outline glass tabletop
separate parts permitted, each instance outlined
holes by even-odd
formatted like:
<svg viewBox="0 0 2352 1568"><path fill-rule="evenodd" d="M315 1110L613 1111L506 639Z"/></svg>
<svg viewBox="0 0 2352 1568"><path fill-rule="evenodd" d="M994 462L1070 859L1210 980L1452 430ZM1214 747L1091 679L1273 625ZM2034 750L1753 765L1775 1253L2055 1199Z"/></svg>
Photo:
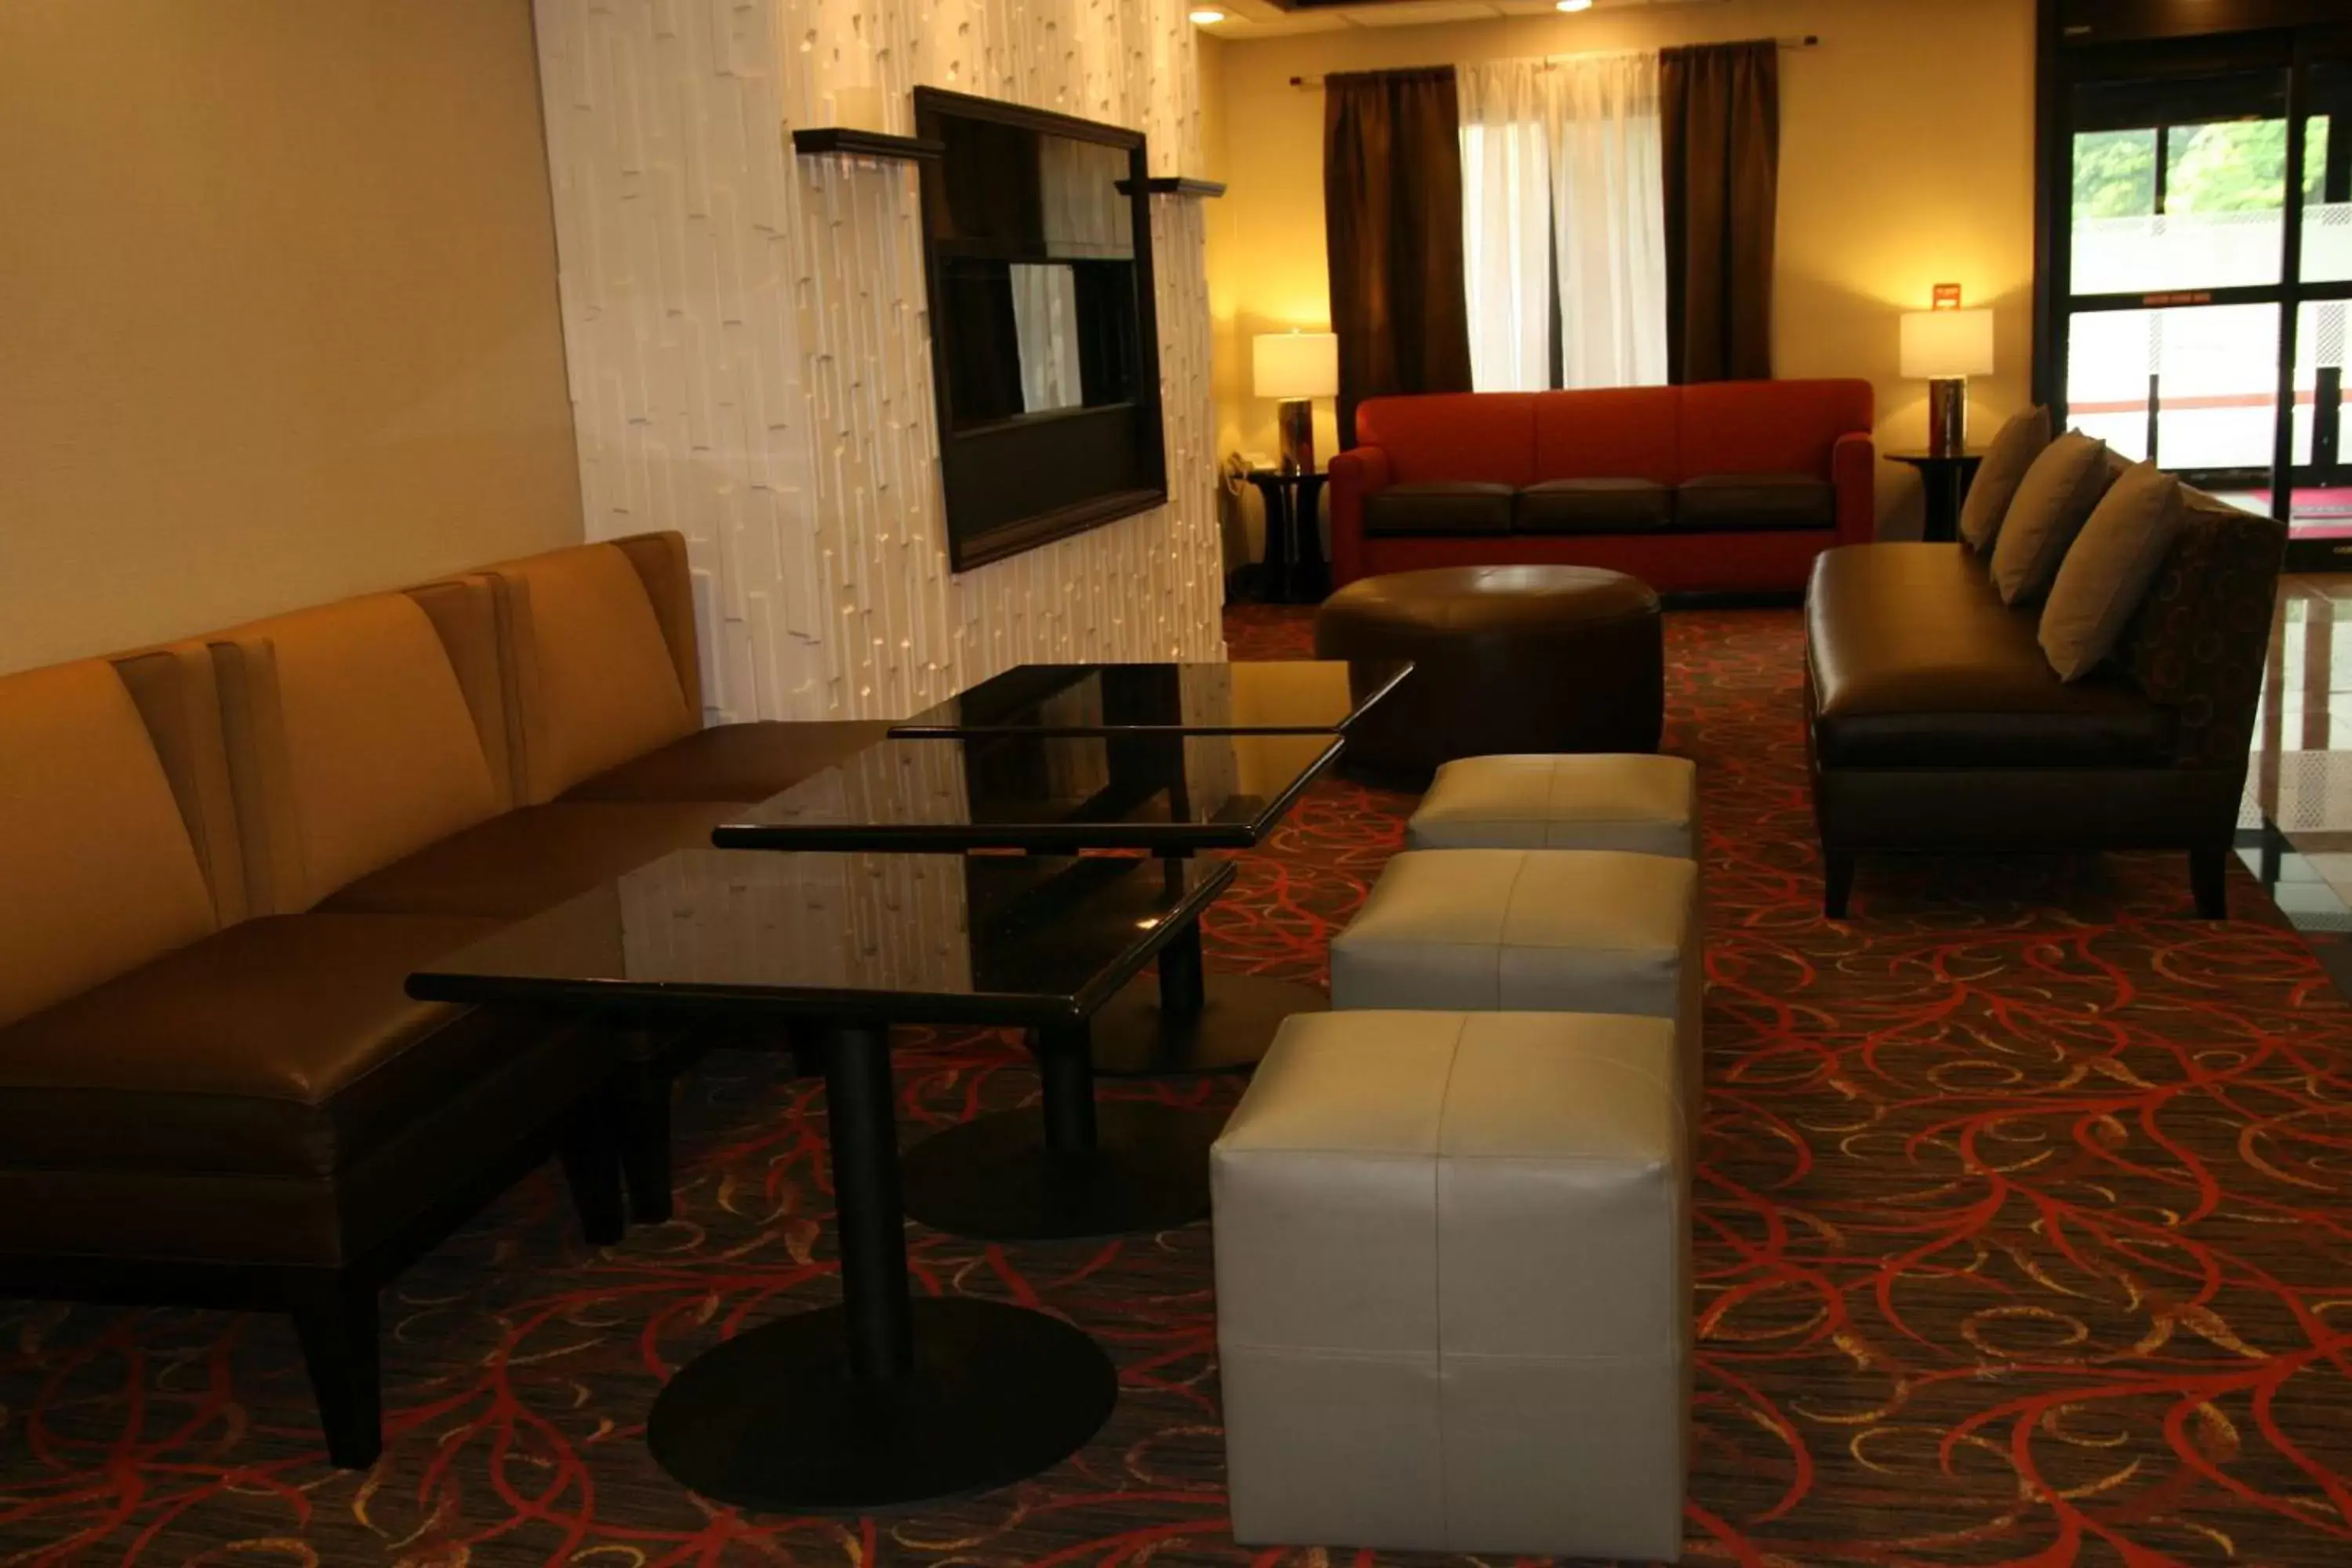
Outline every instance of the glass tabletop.
<svg viewBox="0 0 2352 1568"><path fill-rule="evenodd" d="M1113 733L1138 730L1199 733L1342 732L1412 671L1410 661L1365 660L1136 664L1026 665L1016 667L891 727L893 737L913 738L1011 731L1071 734Z"/></svg>
<svg viewBox="0 0 2352 1568"><path fill-rule="evenodd" d="M1213 735L1150 731L1095 736L1017 731L881 742L717 827L712 839L722 847L786 849L1015 848L1048 852L1097 848L1140 848L1172 852L1254 847L1280 820L1305 788L1340 755L1345 742L1331 734Z"/></svg>
<svg viewBox="0 0 2352 1568"><path fill-rule="evenodd" d="M832 1019L1014 1026L1078 1023L1133 976L1233 879L1230 862L1092 857L810 854L764 855L692 849L670 856L431 963L409 977L409 994L423 999L470 1003L561 1003L632 1012L735 1005L782 1015Z"/></svg>

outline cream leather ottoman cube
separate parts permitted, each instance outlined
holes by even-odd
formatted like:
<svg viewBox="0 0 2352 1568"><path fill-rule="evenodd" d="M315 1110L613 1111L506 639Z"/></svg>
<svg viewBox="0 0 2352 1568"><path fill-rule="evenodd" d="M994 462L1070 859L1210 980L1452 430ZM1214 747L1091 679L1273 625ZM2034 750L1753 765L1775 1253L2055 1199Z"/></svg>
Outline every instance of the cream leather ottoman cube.
<svg viewBox="0 0 2352 1568"><path fill-rule="evenodd" d="M1407 826L1407 848L1544 848L1628 851L1696 859L1700 850L1696 765L1686 759L1652 754L1491 755L1459 760L1444 765Z"/></svg>
<svg viewBox="0 0 2352 1568"><path fill-rule="evenodd" d="M1700 1110L1705 975L1699 867L1692 860L1622 851L1460 849L1403 852L1392 858L1353 921L1331 943L1331 997L1334 1009L1406 1008L1541 1011L1633 1015L1673 1019L1694 1137Z"/></svg>
<svg viewBox="0 0 2352 1568"><path fill-rule="evenodd" d="M1297 1016L1286 1025L1212 1154L1218 1326L1234 1535L1243 1543L1672 1560L1681 1552L1692 1355L1688 1173L1670 1025L1659 1019L1553 1014L1360 1012Z"/></svg>

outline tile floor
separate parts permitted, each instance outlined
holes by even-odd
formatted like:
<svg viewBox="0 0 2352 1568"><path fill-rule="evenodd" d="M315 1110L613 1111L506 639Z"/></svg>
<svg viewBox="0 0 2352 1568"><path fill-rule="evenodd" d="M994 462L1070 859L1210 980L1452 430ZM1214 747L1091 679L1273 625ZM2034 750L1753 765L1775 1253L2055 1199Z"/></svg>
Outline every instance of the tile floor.
<svg viewBox="0 0 2352 1568"><path fill-rule="evenodd" d="M2241 856L2296 926L2314 937L2340 988L2352 989L2352 574L2290 576L2282 583L2280 606L2256 728L2240 836Z"/></svg>

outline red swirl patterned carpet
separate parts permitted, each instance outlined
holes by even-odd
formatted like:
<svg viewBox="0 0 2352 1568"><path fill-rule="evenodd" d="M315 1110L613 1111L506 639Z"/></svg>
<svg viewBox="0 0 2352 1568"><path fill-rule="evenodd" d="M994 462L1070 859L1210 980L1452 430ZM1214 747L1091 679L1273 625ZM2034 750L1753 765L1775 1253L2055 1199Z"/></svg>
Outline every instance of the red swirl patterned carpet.
<svg viewBox="0 0 2352 1568"><path fill-rule="evenodd" d="M1709 1107L1699 1180L1701 1360L1687 1559L1738 1564L2352 1563L2352 1015L2251 879L2237 879L2238 922L2196 923L2173 858L1865 867L1852 923L1820 919L1799 721L1799 626L1789 611L1673 616L1670 746L1702 762L1712 897ZM324 1466L290 1330L278 1319L0 1302L0 1563L145 1564L1095 1564L1326 1563L1323 1552L1245 1552L1225 1533L1207 1228L1109 1242L996 1247L913 1231L919 1287L1042 1304L1098 1335L1122 1363L1123 1398L1110 1427L1074 1461L1009 1491L877 1521L745 1520L702 1507L651 1465L640 1423L667 1372L740 1326L832 1297L817 1090L774 1057L717 1055L685 1085L680 1218L599 1254L582 1249L555 1183L535 1178L409 1275L386 1304L387 1458L364 1477ZM1315 792L1213 917L1214 963L1319 979L1326 944L1398 842L1408 799L1336 781ZM1004 1038L925 1039L901 1053L909 1133L1027 1096L1033 1081ZM1257 609L1234 619L1237 656L1301 652L1303 614ZM1166 1090L1221 1102L1231 1084Z"/></svg>

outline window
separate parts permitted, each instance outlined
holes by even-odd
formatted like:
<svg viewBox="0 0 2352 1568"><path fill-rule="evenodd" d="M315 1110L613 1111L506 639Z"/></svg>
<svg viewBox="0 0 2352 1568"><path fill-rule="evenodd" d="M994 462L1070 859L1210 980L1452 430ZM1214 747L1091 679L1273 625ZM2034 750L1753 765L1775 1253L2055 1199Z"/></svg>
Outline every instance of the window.
<svg viewBox="0 0 2352 1568"><path fill-rule="evenodd" d="M1667 363L1662 144L1658 115L1658 60L1653 53L1497 62L1461 68L1465 279L1475 388L1483 391L1657 384L1666 381Z"/></svg>
<svg viewBox="0 0 2352 1568"><path fill-rule="evenodd" d="M2061 50L2063 142L2045 153L2045 200L2057 206L2054 308L2047 361L2061 416L2134 459L2150 458L2193 482L2288 519L2299 541L2352 541L2352 416L2343 389L2347 310L2352 310L2352 63L2271 37Z"/></svg>

